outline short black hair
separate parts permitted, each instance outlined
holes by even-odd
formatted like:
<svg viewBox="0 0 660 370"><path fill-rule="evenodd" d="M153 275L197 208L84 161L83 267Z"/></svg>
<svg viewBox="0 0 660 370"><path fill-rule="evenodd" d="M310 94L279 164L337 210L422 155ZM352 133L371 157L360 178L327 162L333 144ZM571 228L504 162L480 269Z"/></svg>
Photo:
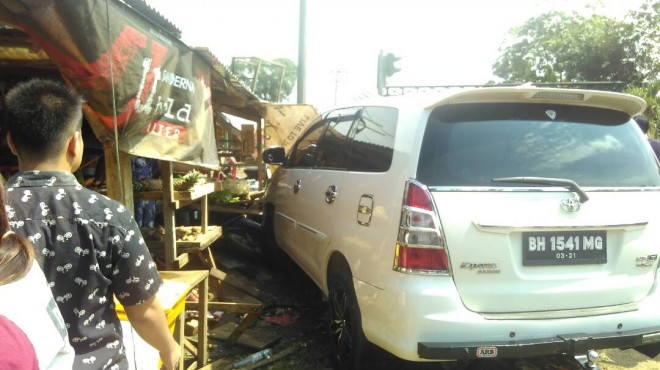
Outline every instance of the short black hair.
<svg viewBox="0 0 660 370"><path fill-rule="evenodd" d="M20 156L41 159L59 154L65 141L77 130L81 129L83 98L61 82L37 78L22 82L13 87L5 96L5 106L7 114L6 127L12 138Z"/></svg>
<svg viewBox="0 0 660 370"><path fill-rule="evenodd" d="M648 118L644 115L640 114L633 117L633 118L637 123L641 130L645 133L647 133L649 129L649 122Z"/></svg>

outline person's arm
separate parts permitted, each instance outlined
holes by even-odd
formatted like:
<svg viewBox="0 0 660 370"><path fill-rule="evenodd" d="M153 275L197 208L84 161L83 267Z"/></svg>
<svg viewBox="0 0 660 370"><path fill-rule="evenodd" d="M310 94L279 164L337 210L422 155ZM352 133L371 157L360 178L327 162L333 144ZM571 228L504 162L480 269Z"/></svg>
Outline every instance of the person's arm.
<svg viewBox="0 0 660 370"><path fill-rule="evenodd" d="M124 306L124 310L132 327L136 330L140 337L150 345L158 350L164 368L170 370L177 369L181 355L181 349L174 339L169 330L165 314L159 299L155 295L140 304L129 306Z"/></svg>

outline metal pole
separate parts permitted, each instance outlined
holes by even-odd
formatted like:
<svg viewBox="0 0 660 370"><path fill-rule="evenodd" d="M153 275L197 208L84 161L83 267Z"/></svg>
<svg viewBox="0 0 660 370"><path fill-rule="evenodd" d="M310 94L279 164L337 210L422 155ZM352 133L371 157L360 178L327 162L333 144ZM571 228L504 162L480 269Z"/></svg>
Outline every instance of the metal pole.
<svg viewBox="0 0 660 370"><path fill-rule="evenodd" d="M297 80L297 103L305 103L306 68L306 0L300 0L299 29L299 38Z"/></svg>

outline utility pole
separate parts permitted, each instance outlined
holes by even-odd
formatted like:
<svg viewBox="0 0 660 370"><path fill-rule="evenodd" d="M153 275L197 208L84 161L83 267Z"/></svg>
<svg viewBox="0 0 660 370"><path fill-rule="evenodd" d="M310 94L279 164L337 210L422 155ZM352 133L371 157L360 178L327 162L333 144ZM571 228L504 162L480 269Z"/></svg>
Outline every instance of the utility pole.
<svg viewBox="0 0 660 370"><path fill-rule="evenodd" d="M305 99L306 91L305 87L306 83L306 16L306 0L300 0L299 23L299 34L298 57L297 80L297 103L305 103Z"/></svg>
<svg viewBox="0 0 660 370"><path fill-rule="evenodd" d="M334 76L334 105L337 105L338 91L338 86L341 81L342 83L342 74L346 75L347 71L345 70L334 70L330 72L335 75Z"/></svg>

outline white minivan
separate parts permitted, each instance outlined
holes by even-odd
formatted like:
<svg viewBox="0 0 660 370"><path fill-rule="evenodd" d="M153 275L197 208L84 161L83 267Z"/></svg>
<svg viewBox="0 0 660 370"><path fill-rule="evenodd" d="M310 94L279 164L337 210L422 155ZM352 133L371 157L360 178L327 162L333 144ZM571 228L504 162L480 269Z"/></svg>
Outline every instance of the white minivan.
<svg viewBox="0 0 660 370"><path fill-rule="evenodd" d="M440 95L417 95L381 98L321 114L285 155L284 148L268 148L263 154L264 162L279 165L269 182L264 202L264 227L275 243L303 269L328 298L338 368L358 369L363 350L369 342L403 359L413 361L467 361L486 358L515 358L557 354L582 355L592 349L636 347L654 357L660 350L660 299L658 259L660 252L660 167L646 139L631 117L645 110L645 101L634 96L610 92L521 86L463 89Z"/></svg>

